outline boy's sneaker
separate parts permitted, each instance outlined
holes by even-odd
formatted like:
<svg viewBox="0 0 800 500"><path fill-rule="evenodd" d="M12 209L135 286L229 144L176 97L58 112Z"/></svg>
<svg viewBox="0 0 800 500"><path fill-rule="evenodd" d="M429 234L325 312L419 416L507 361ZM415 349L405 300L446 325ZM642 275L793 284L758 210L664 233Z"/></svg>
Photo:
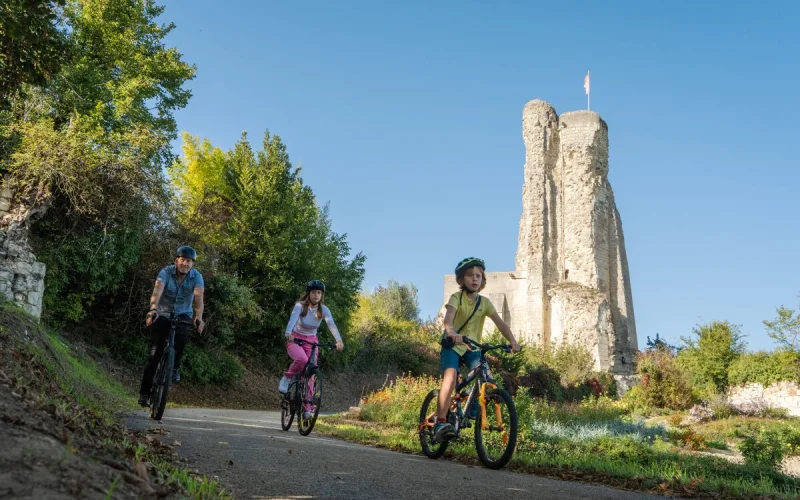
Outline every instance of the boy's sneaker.
<svg viewBox="0 0 800 500"><path fill-rule="evenodd" d="M149 396L147 395L140 395L138 402L139 405L145 407L149 406Z"/></svg>
<svg viewBox="0 0 800 500"><path fill-rule="evenodd" d="M303 414L303 418L306 420L311 420L309 419L313 418L313 412L309 410L305 410Z"/></svg>
<svg viewBox="0 0 800 500"><path fill-rule="evenodd" d="M455 430L451 424L447 422L437 422L434 427L434 437L433 439L434 443L438 443L452 439L455 435Z"/></svg>
<svg viewBox="0 0 800 500"><path fill-rule="evenodd" d="M181 379L180 372L178 368L174 368L176 369L173 369L172 378L172 382L179 382Z"/></svg>
<svg viewBox="0 0 800 500"><path fill-rule="evenodd" d="M278 389L280 393L284 394L288 392L290 381L291 383L290 379L289 379L284 376L280 380Z"/></svg>
<svg viewBox="0 0 800 500"><path fill-rule="evenodd" d="M468 413L469 418L473 420L476 420L478 415L479 410L479 406L477 403L473 403L470 407Z"/></svg>

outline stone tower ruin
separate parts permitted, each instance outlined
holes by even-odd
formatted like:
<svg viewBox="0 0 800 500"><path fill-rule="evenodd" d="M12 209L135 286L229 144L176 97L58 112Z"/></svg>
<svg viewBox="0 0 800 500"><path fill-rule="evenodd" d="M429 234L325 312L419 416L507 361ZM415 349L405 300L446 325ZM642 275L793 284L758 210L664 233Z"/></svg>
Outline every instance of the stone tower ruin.
<svg viewBox="0 0 800 500"><path fill-rule="evenodd" d="M551 346L567 343L583 346L594 356L596 370L625 375L633 372L633 357L638 349L630 281L621 220L608 179L608 126L597 113L586 111L569 112L559 116L551 105L541 100L533 100L524 106L522 124L526 155L520 226L515 272L487 272L488 283L482 294L490 299L520 341ZM458 288L453 274L444 277L445 302ZM492 321L486 321L485 328L490 331L494 329Z"/></svg>

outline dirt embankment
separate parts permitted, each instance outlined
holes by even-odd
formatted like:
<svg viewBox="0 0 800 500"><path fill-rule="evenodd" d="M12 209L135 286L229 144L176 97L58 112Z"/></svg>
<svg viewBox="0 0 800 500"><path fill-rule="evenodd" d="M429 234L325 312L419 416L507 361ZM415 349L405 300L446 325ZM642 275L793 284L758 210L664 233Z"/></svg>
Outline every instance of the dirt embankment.
<svg viewBox="0 0 800 500"><path fill-rule="evenodd" d="M115 423L117 411L123 407L125 398L108 390L106 375L88 360L80 358L58 339L47 335L35 322L4 304L0 304L0 444L0 498L60 499L64 498L113 499L165 498L191 495L190 488L200 486L203 480L197 475L185 472L182 479L176 479L178 462L175 448L180 443L165 444L150 433L129 431L125 426ZM220 488L206 481L208 490L224 497Z"/></svg>

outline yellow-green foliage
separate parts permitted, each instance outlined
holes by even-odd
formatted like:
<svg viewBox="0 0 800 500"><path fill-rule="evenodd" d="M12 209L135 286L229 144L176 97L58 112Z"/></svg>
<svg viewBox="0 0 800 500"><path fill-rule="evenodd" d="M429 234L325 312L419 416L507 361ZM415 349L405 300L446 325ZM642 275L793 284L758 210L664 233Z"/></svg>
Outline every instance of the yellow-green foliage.
<svg viewBox="0 0 800 500"><path fill-rule="evenodd" d="M749 382L760 383L765 386L781 381L795 381L800 380L800 354L789 351L776 351L771 353L760 351L760 352L744 354L730 364L728 375L730 385L741 385Z"/></svg>
<svg viewBox="0 0 800 500"><path fill-rule="evenodd" d="M655 408L668 408L677 410L689 408L695 402L692 387L690 375L678 366L675 355L670 350L652 350L639 353L637 357L637 372L641 378L640 384L629 391L625 396L624 401L632 408L650 409Z"/></svg>
<svg viewBox="0 0 800 500"><path fill-rule="evenodd" d="M416 428L422 403L427 393L440 385L440 379L426 376L417 377L407 376L400 376L394 381L385 386L380 390L369 395L362 407L361 418L367 421L384 422L395 424L407 429Z"/></svg>
<svg viewBox="0 0 800 500"><path fill-rule="evenodd" d="M685 345L678 354L677 359L678 365L685 371L691 374L694 384L698 386L713 386L717 392L724 392L728 386L728 368L745 350L745 344L738 325L734 325L727 321L714 321L708 324L700 325L693 330L694 338L681 337Z"/></svg>
<svg viewBox="0 0 800 500"><path fill-rule="evenodd" d="M364 371L380 371L393 370L410 372L418 374L433 374L438 372L439 347L436 343L436 335L431 330L431 326L422 324L417 317L416 289L413 284L401 285L390 281L387 288L379 287L375 292L359 295L358 308L351 320L351 334L346 340L346 349L353 353L353 369Z"/></svg>
<svg viewBox="0 0 800 500"><path fill-rule="evenodd" d="M543 366L551 368L561 376L563 382L568 385L576 385L589 379L593 374L594 361L592 355L583 347L571 344L561 344L549 348L539 345L526 345L521 354L525 360L525 366L528 371Z"/></svg>

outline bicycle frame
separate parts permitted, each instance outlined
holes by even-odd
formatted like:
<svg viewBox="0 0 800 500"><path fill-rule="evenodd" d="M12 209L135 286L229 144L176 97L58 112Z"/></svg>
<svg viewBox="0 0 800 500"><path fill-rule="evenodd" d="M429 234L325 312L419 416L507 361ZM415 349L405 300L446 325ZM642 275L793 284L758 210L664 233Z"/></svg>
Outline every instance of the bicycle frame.
<svg viewBox="0 0 800 500"><path fill-rule="evenodd" d="M171 383L172 371L175 367L167 367L169 364L170 352L174 352L174 342L177 325L182 324L191 326L192 323L180 319L180 317L175 317L171 318L171 326L169 336L162 352L162 354L154 374L150 392L150 398L151 418L160 420L166 404L166 400Z"/></svg>
<svg viewBox="0 0 800 500"><path fill-rule="evenodd" d="M497 385L493 377L485 354L491 350L500 349L506 349L506 346L489 346L479 344L465 337L465 343L481 350L481 356L479 365L468 372L459 383L461 376L460 370L457 371L457 382L451 401L450 411L452 421L455 416L455 421L450 422L454 427L457 439L460 435L461 428L471 428L471 422L477 418L471 417L469 411L465 412L464 408L470 409L476 397L478 398L479 410L483 430L497 430L505 432L501 417L499 403L494 403L497 409L495 413L497 426L490 426L487 420L487 414L486 407L487 403L486 394L487 389L496 389ZM477 381L466 394L465 389L477 379ZM423 425L430 425L431 414Z"/></svg>
<svg viewBox="0 0 800 500"><path fill-rule="evenodd" d="M306 401L305 396L307 388L304 385L305 376L309 375L311 371L318 368L317 361L319 353L319 348L323 347L331 349L335 347L335 344L325 343L315 343L295 338L291 341L299 345L308 344L312 346L312 350L304 367L302 372L296 376L297 378L291 382L288 393L292 393L291 402L295 407L295 411L298 416L302 415L304 403L309 403L312 401Z"/></svg>

